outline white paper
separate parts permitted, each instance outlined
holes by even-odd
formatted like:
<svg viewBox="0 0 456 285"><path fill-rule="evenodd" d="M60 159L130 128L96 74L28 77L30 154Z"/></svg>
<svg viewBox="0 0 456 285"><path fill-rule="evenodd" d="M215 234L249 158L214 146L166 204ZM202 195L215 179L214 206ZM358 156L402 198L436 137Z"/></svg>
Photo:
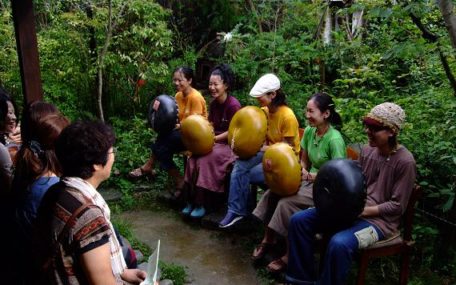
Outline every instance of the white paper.
<svg viewBox="0 0 456 285"><path fill-rule="evenodd" d="M140 285L158 285L158 266L160 247L160 240L158 240L158 242L156 250L150 255L148 259L147 270L147 274L146 278L142 283L141 281Z"/></svg>

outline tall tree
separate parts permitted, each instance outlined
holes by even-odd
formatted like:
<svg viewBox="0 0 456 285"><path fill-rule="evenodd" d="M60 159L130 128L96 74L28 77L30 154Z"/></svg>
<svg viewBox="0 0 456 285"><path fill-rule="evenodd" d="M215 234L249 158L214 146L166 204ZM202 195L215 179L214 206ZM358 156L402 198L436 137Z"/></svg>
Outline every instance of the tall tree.
<svg viewBox="0 0 456 285"><path fill-rule="evenodd" d="M98 58L97 75L98 80L97 105L99 119L104 122L104 114L102 102L103 88L103 79L104 63L105 59L111 40L113 31L116 25L116 21L113 21L112 12L112 0L108 0L108 20L106 30L106 36L104 44ZM117 16L117 19L121 17L126 6L128 2L126 1L122 6Z"/></svg>
<svg viewBox="0 0 456 285"><path fill-rule="evenodd" d="M445 23L453 48L456 49L456 16L454 13L454 6L452 0L439 0L438 2L439 8L444 19Z"/></svg>

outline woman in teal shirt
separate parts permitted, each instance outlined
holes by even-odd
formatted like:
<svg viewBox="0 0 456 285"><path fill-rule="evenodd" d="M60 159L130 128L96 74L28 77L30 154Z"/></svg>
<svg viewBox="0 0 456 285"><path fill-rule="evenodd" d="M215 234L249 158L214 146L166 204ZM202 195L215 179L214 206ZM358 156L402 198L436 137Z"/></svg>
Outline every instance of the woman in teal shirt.
<svg viewBox="0 0 456 285"><path fill-rule="evenodd" d="M267 250L276 245L276 234L280 235L286 238L288 234L288 226L291 215L298 211L305 209L313 205L312 188L313 182L320 167L327 161L333 159L346 157L346 146L341 134L338 130L342 124L341 116L335 111L335 105L331 97L325 93L316 93L310 97L307 103L306 116L309 125L305 128L303 137L301 141L302 152L301 153L302 177L302 184L297 194L287 197L281 197L268 190L261 199L253 213L257 217L265 223L265 233L262 242L255 249L252 255L252 260L259 260L266 254ZM267 267L268 271L276 273L285 270L288 262L288 252L285 255L271 262Z"/></svg>

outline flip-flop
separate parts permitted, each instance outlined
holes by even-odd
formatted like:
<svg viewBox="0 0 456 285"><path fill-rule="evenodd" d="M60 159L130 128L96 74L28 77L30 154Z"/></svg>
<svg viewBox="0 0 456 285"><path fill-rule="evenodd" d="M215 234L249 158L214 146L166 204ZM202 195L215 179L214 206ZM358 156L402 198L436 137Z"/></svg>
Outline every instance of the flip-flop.
<svg viewBox="0 0 456 285"><path fill-rule="evenodd" d="M154 170L145 171L142 167L134 169L135 170L130 171L128 175L130 178L138 179L143 177L146 176L150 178L154 178L156 174Z"/></svg>
<svg viewBox="0 0 456 285"><path fill-rule="evenodd" d="M256 246L252 254L251 259L254 261L258 260L264 257L268 250L274 246L276 244L272 243L269 243L263 242Z"/></svg>
<svg viewBox="0 0 456 285"><path fill-rule="evenodd" d="M268 264L266 268L268 272L275 274L280 273L286 270L287 266L287 263L284 263L286 262L281 259L283 258L279 258L275 260L274 260Z"/></svg>

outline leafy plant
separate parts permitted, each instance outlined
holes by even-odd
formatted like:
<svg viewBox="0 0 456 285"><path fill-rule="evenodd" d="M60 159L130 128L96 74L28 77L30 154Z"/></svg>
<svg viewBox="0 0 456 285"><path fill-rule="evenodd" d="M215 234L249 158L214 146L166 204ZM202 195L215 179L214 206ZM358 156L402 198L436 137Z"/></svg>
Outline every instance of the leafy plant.
<svg viewBox="0 0 456 285"><path fill-rule="evenodd" d="M161 279L169 279L173 281L173 284L180 285L186 284L185 283L185 279L187 276L187 274L185 270L185 267L172 263L168 263L161 261L159 261L159 267L161 271L162 274Z"/></svg>
<svg viewBox="0 0 456 285"><path fill-rule="evenodd" d="M112 221L115 227L124 238L128 240L128 241L131 245L133 249L138 250L145 256L149 256L151 253L151 248L146 244L137 239L131 230L131 226L125 221L118 219L114 218Z"/></svg>

